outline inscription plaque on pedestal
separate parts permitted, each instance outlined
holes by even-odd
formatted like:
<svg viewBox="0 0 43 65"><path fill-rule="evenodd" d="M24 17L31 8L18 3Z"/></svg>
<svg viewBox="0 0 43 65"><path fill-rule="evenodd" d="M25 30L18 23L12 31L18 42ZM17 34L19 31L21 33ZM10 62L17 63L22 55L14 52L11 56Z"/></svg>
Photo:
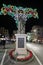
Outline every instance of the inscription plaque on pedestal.
<svg viewBox="0 0 43 65"><path fill-rule="evenodd" d="M18 38L18 48L24 48L24 38Z"/></svg>

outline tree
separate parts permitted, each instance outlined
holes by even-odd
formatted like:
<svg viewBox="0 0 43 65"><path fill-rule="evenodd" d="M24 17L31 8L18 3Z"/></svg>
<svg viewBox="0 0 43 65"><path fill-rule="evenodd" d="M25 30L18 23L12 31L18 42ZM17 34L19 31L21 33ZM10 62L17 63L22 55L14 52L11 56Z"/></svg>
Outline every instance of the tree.
<svg viewBox="0 0 43 65"><path fill-rule="evenodd" d="M25 24L27 20L28 19L32 17L35 18L39 18L38 15L37 9L28 8L18 7L11 5L5 5L4 3L2 9L1 7L0 15L7 15L7 14L13 17L16 22L16 24L18 28L18 33L25 33Z"/></svg>

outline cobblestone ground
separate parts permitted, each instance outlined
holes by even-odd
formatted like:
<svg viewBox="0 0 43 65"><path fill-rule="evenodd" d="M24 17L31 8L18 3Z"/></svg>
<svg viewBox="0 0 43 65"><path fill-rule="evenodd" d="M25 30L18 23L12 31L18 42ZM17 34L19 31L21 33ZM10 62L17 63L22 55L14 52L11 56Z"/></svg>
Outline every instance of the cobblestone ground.
<svg viewBox="0 0 43 65"><path fill-rule="evenodd" d="M5 51L6 50L0 49L0 64L2 59L2 58Z"/></svg>
<svg viewBox="0 0 43 65"><path fill-rule="evenodd" d="M39 65L36 59L35 60L35 56L34 58L31 62L27 62L25 63L21 62L20 64L20 62L18 63L17 61L13 61L9 56L9 51L12 49L7 49L7 52L4 60L3 65L25 65L23 64L28 65ZM3 56L5 52L5 49L0 49L0 65L1 65L1 63Z"/></svg>

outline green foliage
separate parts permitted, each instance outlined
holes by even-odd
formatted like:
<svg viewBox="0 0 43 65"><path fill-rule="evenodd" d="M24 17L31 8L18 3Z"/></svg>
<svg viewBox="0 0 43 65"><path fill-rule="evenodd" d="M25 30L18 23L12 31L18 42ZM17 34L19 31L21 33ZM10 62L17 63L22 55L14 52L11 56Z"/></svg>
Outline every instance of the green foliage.
<svg viewBox="0 0 43 65"><path fill-rule="evenodd" d="M19 7L21 6L17 7L12 5L9 5L3 4L3 6L0 11L0 15L7 15L7 14L13 17L14 17L15 13L16 14L18 15L19 13L24 14L26 15L28 19L32 17L39 19L37 18L39 18L38 14L37 9L27 8ZM18 20L16 18L16 23L18 26ZM18 11L19 11L19 12L18 13ZM21 13L21 11L22 11L22 12ZM15 17L16 17L16 16L15 15Z"/></svg>

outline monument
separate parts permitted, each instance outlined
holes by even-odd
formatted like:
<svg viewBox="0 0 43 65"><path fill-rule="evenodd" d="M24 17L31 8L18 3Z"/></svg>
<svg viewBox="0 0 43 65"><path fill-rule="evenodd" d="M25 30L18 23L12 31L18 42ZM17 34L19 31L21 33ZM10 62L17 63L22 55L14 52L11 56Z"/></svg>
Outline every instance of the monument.
<svg viewBox="0 0 43 65"><path fill-rule="evenodd" d="M1 8L0 15L7 15L7 14L13 17L12 18L14 18L15 21L18 28L17 34L15 34L16 35L16 49L12 51L10 55L11 55L11 58L13 56L14 59L15 55L13 54L13 52L16 53L16 55L19 55L19 56L24 54L24 58L22 57L21 58L23 58L22 60L27 60L32 57L32 53L29 51L29 54L27 54L27 49L26 49L26 34L25 34L25 26L27 19L31 18L32 16L33 18L38 18L38 12L37 12L37 9L32 9L32 8L23 8L23 7L17 7L12 5L5 5L4 3L2 8ZM28 57L26 56L25 55L28 55ZM29 55L29 54L31 54ZM13 54L13 55L12 54ZM31 55L31 56L30 56Z"/></svg>

